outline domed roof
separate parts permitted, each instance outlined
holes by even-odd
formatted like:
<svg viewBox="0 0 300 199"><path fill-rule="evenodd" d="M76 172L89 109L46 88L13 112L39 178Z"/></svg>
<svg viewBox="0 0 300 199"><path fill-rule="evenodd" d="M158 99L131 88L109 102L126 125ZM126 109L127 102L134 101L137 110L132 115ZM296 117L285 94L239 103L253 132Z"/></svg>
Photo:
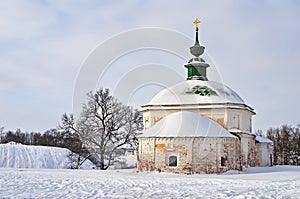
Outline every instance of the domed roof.
<svg viewBox="0 0 300 199"><path fill-rule="evenodd" d="M138 137L210 137L231 138L238 138L231 134L225 129L217 123L207 118L193 112L185 111L181 111L168 115L153 126L149 129L144 130L142 135Z"/></svg>
<svg viewBox="0 0 300 199"><path fill-rule="evenodd" d="M158 93L147 105L173 105L196 104L202 104L223 103L228 103L245 104L241 97L238 94L228 87L220 83L212 81L190 80L186 80L175 85L171 87L165 89Z"/></svg>

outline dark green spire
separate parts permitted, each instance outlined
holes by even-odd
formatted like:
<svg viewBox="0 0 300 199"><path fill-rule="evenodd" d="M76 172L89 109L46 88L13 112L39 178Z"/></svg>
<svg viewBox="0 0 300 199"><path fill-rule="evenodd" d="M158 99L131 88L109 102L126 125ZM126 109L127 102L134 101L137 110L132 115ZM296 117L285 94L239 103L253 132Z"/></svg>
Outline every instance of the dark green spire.
<svg viewBox="0 0 300 199"><path fill-rule="evenodd" d="M198 56L202 55L204 53L205 47L200 45L198 37L198 33L199 29L198 30L198 25L200 22L197 18L194 22L196 25L196 35L195 42L194 46L190 47L190 51L191 53L194 57L193 58L189 60L188 64L185 65L188 71L187 72L188 77L186 78L189 80L194 79L198 80L202 80L207 81L208 79L207 80L206 68L210 65L204 62L206 61Z"/></svg>

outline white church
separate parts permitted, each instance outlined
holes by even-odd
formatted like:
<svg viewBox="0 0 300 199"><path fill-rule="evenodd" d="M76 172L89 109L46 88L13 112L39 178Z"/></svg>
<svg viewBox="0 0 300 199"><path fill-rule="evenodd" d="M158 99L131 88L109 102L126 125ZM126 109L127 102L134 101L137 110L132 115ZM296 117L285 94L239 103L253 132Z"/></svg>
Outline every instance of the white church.
<svg viewBox="0 0 300 199"><path fill-rule="evenodd" d="M149 103L142 106L142 110L144 123L144 129L138 137L138 172L151 171L182 173L192 174L193 173L220 173L229 170L241 170L245 167L252 166L272 166L272 140L255 135L252 131L252 116L255 115L254 109L247 105L239 95L231 89L221 83L208 80L207 75L207 69L211 66L200 56L204 53L205 47L200 45L198 38L198 25L200 22L197 18L194 22L196 25L196 37L194 46L190 47L190 51L193 56L185 66L187 70L187 80L165 89L159 92Z"/></svg>

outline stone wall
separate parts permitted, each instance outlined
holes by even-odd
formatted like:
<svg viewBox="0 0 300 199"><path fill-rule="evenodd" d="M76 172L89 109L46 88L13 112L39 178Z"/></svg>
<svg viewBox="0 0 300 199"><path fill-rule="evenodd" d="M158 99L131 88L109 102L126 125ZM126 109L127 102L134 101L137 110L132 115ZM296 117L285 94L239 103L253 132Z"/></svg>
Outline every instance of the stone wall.
<svg viewBox="0 0 300 199"><path fill-rule="evenodd" d="M241 161L243 166L253 166L257 165L257 151L255 143L255 135L244 133L235 133L235 135L239 137L240 141L239 145L240 147L240 161Z"/></svg>
<svg viewBox="0 0 300 199"><path fill-rule="evenodd" d="M158 171L178 173L185 173L189 174L194 173L218 173L233 169L240 169L239 158L239 146L238 139L234 138L201 138L139 138L138 157L138 172L151 171ZM169 159L172 155L177 157L177 166L169 166Z"/></svg>
<svg viewBox="0 0 300 199"><path fill-rule="evenodd" d="M273 148L271 143L257 142L256 143L256 148L257 152L256 161L256 166L272 166L272 161L273 155L272 157Z"/></svg>

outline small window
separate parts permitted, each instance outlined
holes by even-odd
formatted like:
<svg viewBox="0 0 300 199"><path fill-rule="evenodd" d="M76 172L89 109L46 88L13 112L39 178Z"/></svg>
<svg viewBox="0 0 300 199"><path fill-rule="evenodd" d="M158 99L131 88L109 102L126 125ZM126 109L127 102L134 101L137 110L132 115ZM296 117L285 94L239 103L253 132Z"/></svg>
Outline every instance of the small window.
<svg viewBox="0 0 300 199"><path fill-rule="evenodd" d="M169 159L169 166L172 167L177 167L177 156L170 156Z"/></svg>
<svg viewBox="0 0 300 199"><path fill-rule="evenodd" d="M225 162L226 158L225 157L221 157L221 166L226 166Z"/></svg>

